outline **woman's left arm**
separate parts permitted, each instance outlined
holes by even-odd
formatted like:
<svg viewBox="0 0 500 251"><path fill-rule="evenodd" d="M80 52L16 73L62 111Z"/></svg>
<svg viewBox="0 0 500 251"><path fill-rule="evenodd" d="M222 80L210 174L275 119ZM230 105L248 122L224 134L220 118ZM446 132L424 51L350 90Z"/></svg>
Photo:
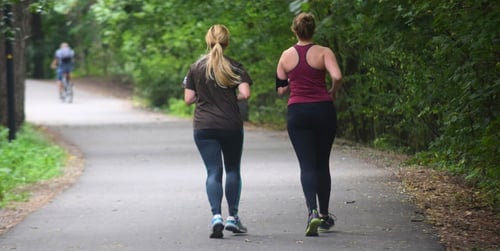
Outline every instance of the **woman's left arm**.
<svg viewBox="0 0 500 251"><path fill-rule="evenodd" d="M333 99L334 102L336 99L337 94L340 89L342 85L342 74L338 65L335 55L331 49L327 48L325 48L324 59L325 67L329 73L332 79L332 87L329 91L329 92Z"/></svg>
<svg viewBox="0 0 500 251"><path fill-rule="evenodd" d="M185 88L184 91L184 100L187 105L188 105L192 104L196 102L196 92L193 90Z"/></svg>

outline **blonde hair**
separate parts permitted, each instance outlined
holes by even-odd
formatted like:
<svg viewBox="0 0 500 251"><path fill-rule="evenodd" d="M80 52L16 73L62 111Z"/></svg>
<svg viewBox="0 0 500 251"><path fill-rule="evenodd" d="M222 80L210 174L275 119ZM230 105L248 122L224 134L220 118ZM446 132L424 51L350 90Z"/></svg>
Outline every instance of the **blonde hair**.
<svg viewBox="0 0 500 251"><path fill-rule="evenodd" d="M223 51L228 45L230 33L226 26L219 24L211 26L206 35L205 40L207 45L208 57L206 65L206 74L207 78L214 79L219 87L225 88L237 85L241 78L236 74L234 72L230 62L224 57Z"/></svg>
<svg viewBox="0 0 500 251"><path fill-rule="evenodd" d="M293 20L291 27L291 29L300 39L305 40L309 40L313 37L315 29L315 22L314 17L312 14L308 13L299 13Z"/></svg>

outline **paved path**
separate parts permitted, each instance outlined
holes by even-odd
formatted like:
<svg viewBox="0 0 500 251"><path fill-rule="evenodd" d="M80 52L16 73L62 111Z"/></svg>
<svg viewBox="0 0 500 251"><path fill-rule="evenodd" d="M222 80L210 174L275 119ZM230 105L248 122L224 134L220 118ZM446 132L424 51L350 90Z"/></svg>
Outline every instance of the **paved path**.
<svg viewBox="0 0 500 251"><path fill-rule="evenodd" d="M38 81L28 81L26 101L27 121L46 125L80 148L85 158L85 172L74 185L47 205L27 217L24 221L0 237L0 250L43 251L86 250L92 251L109 250L288 250L444 250L425 223L411 221L415 211L405 196L397 191L396 181L390 172L338 151L332 155L332 197L331 206L338 219L334 230L319 237L305 237L306 208L299 182L299 170L290 143L283 133L260 130L246 130L242 164L243 186L240 214L249 229L249 235L236 236L227 232L222 240L209 239L209 221L211 217L204 187L205 171L192 138L191 121L134 109L128 102L85 92L77 87L74 104L62 104L56 98L54 84Z"/></svg>

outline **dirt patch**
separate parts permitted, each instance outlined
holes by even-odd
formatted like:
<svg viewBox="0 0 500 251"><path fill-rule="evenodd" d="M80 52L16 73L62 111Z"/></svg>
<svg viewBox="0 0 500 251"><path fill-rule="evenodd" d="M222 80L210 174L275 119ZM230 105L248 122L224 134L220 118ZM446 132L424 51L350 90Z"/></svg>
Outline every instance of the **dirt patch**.
<svg viewBox="0 0 500 251"><path fill-rule="evenodd" d="M413 167L402 168L399 172L408 193L412 195L416 204L426 213L427 219L439 232L442 242L446 244L450 250L477 250L485 249L498 250L500 247L500 216L496 215L494 210L484 202L476 191L460 178L438 171L422 167L412 166Z"/></svg>
<svg viewBox="0 0 500 251"><path fill-rule="evenodd" d="M364 147L345 141L338 142L339 149L381 167L391 169L401 181L401 190L410 195L414 203L418 206L419 210L416 214L426 216L420 221L426 221L434 227L439 236L441 241L449 251L460 250L500 250L500 215L481 198L479 192L469 185L460 177L426 167L418 166L408 166L403 164L409 157L405 155L380 151Z"/></svg>

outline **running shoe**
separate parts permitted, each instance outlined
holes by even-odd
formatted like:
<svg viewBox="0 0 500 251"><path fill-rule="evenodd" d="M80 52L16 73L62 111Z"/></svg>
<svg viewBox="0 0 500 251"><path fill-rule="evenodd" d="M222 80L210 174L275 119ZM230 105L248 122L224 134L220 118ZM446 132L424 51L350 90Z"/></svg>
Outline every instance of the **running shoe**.
<svg viewBox="0 0 500 251"><path fill-rule="evenodd" d="M318 228L321 223L318 213L316 209L313 209L309 216L308 220L308 224L305 233L306 236L318 236Z"/></svg>
<svg viewBox="0 0 500 251"><path fill-rule="evenodd" d="M329 231L331 227L333 227L335 224L335 219L336 219L334 215L332 214L327 215L329 216L320 217L321 222L319 226L319 231L321 232L325 231Z"/></svg>
<svg viewBox="0 0 500 251"><path fill-rule="evenodd" d="M223 238L223 231L224 227L223 220L222 216L219 214L215 215L214 215L212 219L211 224L212 233L210 234L210 238Z"/></svg>
<svg viewBox="0 0 500 251"><path fill-rule="evenodd" d="M238 216L232 217L234 216L229 216L226 221L226 224L225 229L234 233L247 233L247 229L242 223L239 217Z"/></svg>

